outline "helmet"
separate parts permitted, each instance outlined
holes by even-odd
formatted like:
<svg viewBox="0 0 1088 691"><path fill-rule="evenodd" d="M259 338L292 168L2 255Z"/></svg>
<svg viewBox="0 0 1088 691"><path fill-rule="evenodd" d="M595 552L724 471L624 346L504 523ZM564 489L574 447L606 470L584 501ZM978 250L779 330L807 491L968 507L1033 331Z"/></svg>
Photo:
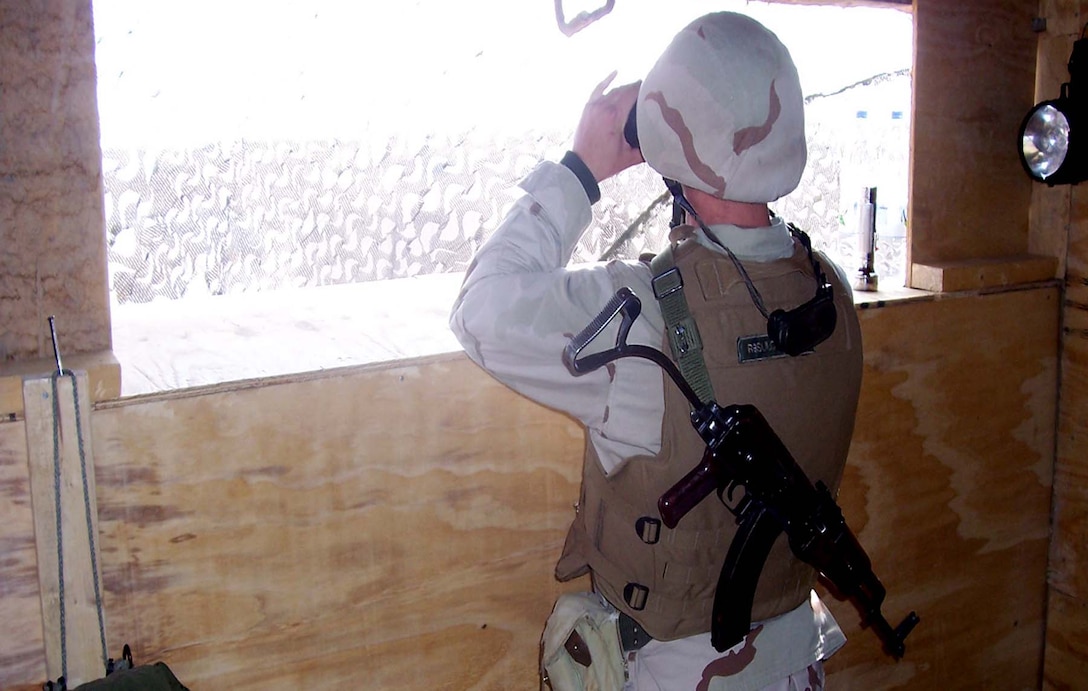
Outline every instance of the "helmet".
<svg viewBox="0 0 1088 691"><path fill-rule="evenodd" d="M649 166L665 177L720 198L743 202L770 202L794 190L807 161L802 94L797 73L789 52L774 33L752 18L737 13L719 12L698 18L678 33L642 82L636 106L637 135L642 154Z"/></svg>

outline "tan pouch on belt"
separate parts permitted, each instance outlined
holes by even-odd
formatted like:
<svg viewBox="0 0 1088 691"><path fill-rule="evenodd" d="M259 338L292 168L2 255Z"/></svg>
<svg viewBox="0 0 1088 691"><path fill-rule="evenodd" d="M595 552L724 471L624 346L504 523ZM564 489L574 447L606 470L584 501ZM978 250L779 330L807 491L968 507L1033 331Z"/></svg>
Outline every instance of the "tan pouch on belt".
<svg viewBox="0 0 1088 691"><path fill-rule="evenodd" d="M542 688L549 688L553 691L618 691L624 687L625 673L617 623L619 614L601 597L593 592L563 594L558 598L543 633L541 662Z"/></svg>

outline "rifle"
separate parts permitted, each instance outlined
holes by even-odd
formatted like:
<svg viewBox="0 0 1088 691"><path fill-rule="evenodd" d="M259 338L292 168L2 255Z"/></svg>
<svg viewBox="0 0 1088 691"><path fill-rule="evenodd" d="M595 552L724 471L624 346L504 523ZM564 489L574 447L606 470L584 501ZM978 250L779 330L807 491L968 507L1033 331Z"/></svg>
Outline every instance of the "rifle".
<svg viewBox="0 0 1088 691"><path fill-rule="evenodd" d="M726 556L716 590L711 623L712 644L721 653L741 641L750 630L752 605L758 579L774 541L785 531L793 554L816 569L834 591L853 602L862 616L862 625L873 629L887 653L899 660L905 652L905 639L920 620L913 610L894 629L880 611L887 592L873 571L869 557L845 521L841 510L822 481L813 485L761 413L753 405L732 405L724 408L714 401L702 402L675 365L663 352L652 347L626 344L628 332L641 310L641 301L626 287L620 289L596 318L567 344L562 361L576 377L623 357L642 357L662 367L692 405L691 423L707 446L701 461L658 499L658 509L664 524L670 529L714 490L740 525ZM614 348L580 358L579 354L618 315L622 315Z"/></svg>

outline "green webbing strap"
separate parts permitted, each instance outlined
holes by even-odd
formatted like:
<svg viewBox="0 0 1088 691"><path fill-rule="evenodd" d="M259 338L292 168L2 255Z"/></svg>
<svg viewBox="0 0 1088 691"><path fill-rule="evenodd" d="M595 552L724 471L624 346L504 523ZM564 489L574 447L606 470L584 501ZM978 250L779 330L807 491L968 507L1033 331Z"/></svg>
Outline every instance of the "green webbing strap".
<svg viewBox="0 0 1088 691"><path fill-rule="evenodd" d="M690 312L684 293L683 277L674 262L672 243L652 259L650 267L653 275L651 284L664 318L670 349L681 373L703 403L714 399L713 389L702 353L703 346L696 323Z"/></svg>

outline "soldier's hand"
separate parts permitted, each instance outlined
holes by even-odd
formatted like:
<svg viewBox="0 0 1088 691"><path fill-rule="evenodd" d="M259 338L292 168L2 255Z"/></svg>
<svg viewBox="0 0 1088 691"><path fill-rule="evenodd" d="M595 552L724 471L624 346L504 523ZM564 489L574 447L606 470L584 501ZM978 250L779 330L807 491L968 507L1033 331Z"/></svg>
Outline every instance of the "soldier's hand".
<svg viewBox="0 0 1088 691"><path fill-rule="evenodd" d="M642 153L628 144L623 134L626 119L637 98L640 82L629 83L606 92L617 73L613 72L595 88L583 110L581 118L574 135L572 150L583 160L598 182L602 181L626 169L643 161Z"/></svg>

